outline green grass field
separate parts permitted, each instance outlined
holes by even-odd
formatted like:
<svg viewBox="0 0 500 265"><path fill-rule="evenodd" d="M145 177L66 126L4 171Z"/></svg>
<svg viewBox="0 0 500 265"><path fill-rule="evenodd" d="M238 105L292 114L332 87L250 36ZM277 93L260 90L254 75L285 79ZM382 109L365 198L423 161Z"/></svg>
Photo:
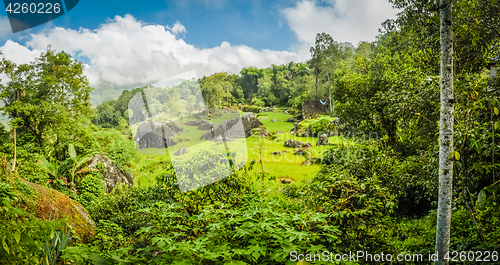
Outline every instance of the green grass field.
<svg viewBox="0 0 500 265"><path fill-rule="evenodd" d="M262 155L263 171L276 178L274 181L264 181L262 187L273 189L279 189L282 184L280 184L280 179L290 179L296 182L300 182L309 180L319 172L321 165L317 164L303 165L306 159L303 155L294 155L294 149L285 147L284 144L287 139L293 139L302 142L308 142L313 146L308 149L311 153L312 157L320 158L324 152L333 146L341 144L341 138L336 136L329 137L330 146L316 146L317 137L299 137L289 133L293 127L293 123L285 121L293 115L276 112L267 112L265 113L260 113L258 117L267 129L268 132L278 132L273 140L256 136L252 136L245 139L241 139L228 142L229 149L234 150L235 146L241 145L242 140L246 142L246 165L255 160L254 168L249 172L256 174L260 173L262 168L258 158ZM139 154L134 166L133 166L135 185L148 186L154 183L154 178L162 173L164 165L162 162L171 160L171 155L180 148L185 147L191 150L211 150L218 144L213 142L200 140L200 136L205 132L201 130L196 130L197 126L184 126L185 132L175 137L184 140L168 149L160 149L152 148L139 150ZM189 152L181 157L175 157L175 159L188 159L197 152ZM214 120L219 124L224 120L232 117L225 115ZM281 152L281 155L270 154L277 151ZM137 126L131 128L134 133L137 129ZM276 119L276 122L271 122L272 119ZM267 118L267 120L262 120L262 118Z"/></svg>

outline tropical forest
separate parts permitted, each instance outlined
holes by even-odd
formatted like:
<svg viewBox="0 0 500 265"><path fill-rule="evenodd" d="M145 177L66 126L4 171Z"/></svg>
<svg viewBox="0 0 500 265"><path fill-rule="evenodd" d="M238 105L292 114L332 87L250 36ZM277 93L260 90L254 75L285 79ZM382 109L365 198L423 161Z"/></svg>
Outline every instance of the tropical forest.
<svg viewBox="0 0 500 265"><path fill-rule="evenodd" d="M238 72L218 72L201 77L182 76L121 91L117 98L92 105L95 94L84 72L86 64L68 53L48 47L33 62L18 64L0 55L0 96L3 118L0 130L0 264L9 264L345 264L500 264L500 72L500 1L496 0L388 0L400 11L395 19L387 19L381 26L376 41L354 44L335 39L328 33L317 32L308 61L269 65L263 69L248 64Z"/></svg>

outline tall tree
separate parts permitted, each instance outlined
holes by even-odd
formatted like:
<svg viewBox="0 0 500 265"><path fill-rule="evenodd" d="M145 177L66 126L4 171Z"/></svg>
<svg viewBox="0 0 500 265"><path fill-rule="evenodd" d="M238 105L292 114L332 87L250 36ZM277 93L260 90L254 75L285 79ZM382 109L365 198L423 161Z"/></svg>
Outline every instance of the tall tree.
<svg viewBox="0 0 500 265"><path fill-rule="evenodd" d="M17 128L18 144L23 144L21 137L35 144L36 150L31 150L47 154L55 151L56 158L64 158L68 144L87 137L88 126L93 114L91 109L90 96L91 89L88 85L87 79L83 74L83 63L71 59L70 55L63 52L57 53L49 49L44 52L32 63L18 65L4 58L0 60L0 72L7 76L6 84L0 84L0 99L5 104L1 109L13 120L19 120L23 127Z"/></svg>
<svg viewBox="0 0 500 265"><path fill-rule="evenodd" d="M451 156L453 151L454 102L453 75L453 45L452 22L452 0L441 0L440 5L440 31L441 51L440 74L441 78L440 95L441 99L439 133L440 137L439 154L439 189L438 204L437 221L436 244L435 249L438 254L438 259L434 264L448 264L448 260L444 257L449 250L450 242L451 214L452 192L453 168L453 161Z"/></svg>

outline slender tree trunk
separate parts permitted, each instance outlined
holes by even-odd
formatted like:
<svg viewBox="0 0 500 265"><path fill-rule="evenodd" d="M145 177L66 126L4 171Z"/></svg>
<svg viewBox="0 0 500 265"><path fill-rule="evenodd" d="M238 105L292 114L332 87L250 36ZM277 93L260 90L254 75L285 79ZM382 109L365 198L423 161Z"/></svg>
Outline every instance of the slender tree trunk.
<svg viewBox="0 0 500 265"><path fill-rule="evenodd" d="M453 52L452 29L452 0L441 0L440 5L440 21L441 25L440 29L441 43L441 64L440 73L441 77L440 96L441 101L440 110L439 138L440 142L439 155L439 186L438 205L437 220L436 243L435 250L439 259L434 264L449 264L448 259L443 259L449 250L450 242L451 214L452 192L453 168L453 159L455 158L450 157L453 151L454 102L453 81Z"/></svg>
<svg viewBox="0 0 500 265"><path fill-rule="evenodd" d="M329 97L330 113L333 112L332 106L331 91L329 76L328 69L327 67L326 71L327 69L326 75L327 73L328 85Z"/></svg>
<svg viewBox="0 0 500 265"><path fill-rule="evenodd" d="M13 160L12 171L15 171L16 161L17 156L16 137L16 129L14 126L14 156Z"/></svg>
<svg viewBox="0 0 500 265"><path fill-rule="evenodd" d="M316 94L316 100L318 100L318 74L316 74L316 80L315 84Z"/></svg>

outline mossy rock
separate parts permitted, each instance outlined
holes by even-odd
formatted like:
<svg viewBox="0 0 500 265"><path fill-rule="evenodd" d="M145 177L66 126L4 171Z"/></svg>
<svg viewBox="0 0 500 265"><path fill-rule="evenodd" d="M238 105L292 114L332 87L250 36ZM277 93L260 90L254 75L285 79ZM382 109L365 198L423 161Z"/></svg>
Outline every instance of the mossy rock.
<svg viewBox="0 0 500 265"><path fill-rule="evenodd" d="M27 185L33 188L34 192L32 200L30 200L28 207L35 210L35 217L45 220L54 219L55 215L59 219L67 216L67 221L70 225L74 224L73 230L74 230L75 235L80 239L76 241L82 243L90 242L96 232L95 230L96 226L86 209L79 203L71 199L66 195L57 191L40 185L25 181Z"/></svg>

